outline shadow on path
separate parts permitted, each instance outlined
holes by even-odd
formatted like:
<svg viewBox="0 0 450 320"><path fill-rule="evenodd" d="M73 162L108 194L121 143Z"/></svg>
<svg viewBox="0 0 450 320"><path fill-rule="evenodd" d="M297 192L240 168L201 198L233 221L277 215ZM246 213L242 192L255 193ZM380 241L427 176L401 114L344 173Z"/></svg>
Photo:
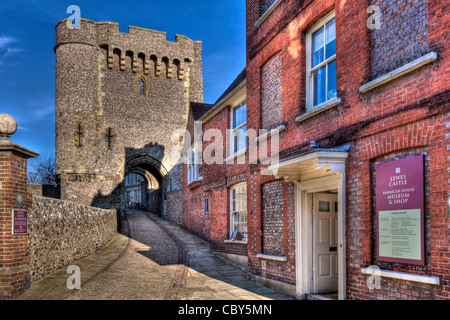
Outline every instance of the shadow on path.
<svg viewBox="0 0 450 320"><path fill-rule="evenodd" d="M244 271L212 253L209 244L196 236L154 214L138 211L128 211L122 229L109 244L92 255L71 264L81 268L81 290L71 290L67 289L67 281L71 274L67 274L66 267L32 284L30 289L15 300L214 300L292 300L293 298L249 279Z"/></svg>

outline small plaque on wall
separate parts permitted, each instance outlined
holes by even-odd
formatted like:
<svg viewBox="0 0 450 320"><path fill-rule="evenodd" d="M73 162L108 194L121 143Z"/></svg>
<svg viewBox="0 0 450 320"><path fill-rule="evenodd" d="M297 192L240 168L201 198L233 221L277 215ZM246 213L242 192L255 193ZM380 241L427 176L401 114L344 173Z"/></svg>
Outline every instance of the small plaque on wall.
<svg viewBox="0 0 450 320"><path fill-rule="evenodd" d="M376 202L377 224L377 260L382 261L403 263L421 265L425 265L424 242L425 238L424 231L424 156L420 155L403 159L377 164L375 168L376 172Z"/></svg>
<svg viewBox="0 0 450 320"><path fill-rule="evenodd" d="M28 234L28 211L26 210L13 209L12 212L12 234L15 235L24 235Z"/></svg>

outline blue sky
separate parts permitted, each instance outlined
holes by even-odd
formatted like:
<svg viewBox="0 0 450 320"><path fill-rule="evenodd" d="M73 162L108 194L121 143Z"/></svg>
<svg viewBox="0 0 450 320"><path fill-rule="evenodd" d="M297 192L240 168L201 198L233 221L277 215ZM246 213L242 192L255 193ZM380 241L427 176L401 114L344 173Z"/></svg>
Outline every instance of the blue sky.
<svg viewBox="0 0 450 320"><path fill-rule="evenodd" d="M170 1L136 0L121 1L113 0L85 0L81 1L69 0L1 0L0 5L0 113L8 113L17 119L19 129L12 137L13 141L41 154L43 158L55 151L55 55L53 50L55 43L55 27L58 22L70 16L66 11L69 5L78 5L81 10L81 17L97 21L111 21L119 23L119 31L128 32L128 26L132 25L167 32L167 39L173 41L177 33L203 42L203 60L204 102L213 104L245 66L245 0L174 0Z"/></svg>

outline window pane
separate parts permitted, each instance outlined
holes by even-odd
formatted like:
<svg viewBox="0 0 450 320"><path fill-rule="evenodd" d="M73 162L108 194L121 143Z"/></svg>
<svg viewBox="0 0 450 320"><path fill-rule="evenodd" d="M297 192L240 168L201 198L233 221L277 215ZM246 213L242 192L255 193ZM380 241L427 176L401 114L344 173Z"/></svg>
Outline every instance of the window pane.
<svg viewBox="0 0 450 320"><path fill-rule="evenodd" d="M198 164L198 177L203 177L203 164Z"/></svg>
<svg viewBox="0 0 450 320"><path fill-rule="evenodd" d="M324 28L321 28L320 30L313 34L313 67L317 66L319 64L324 61Z"/></svg>
<svg viewBox="0 0 450 320"><path fill-rule="evenodd" d="M337 92L336 73L336 60L329 64L328 65L328 86L327 99L329 99L333 98L337 96Z"/></svg>
<svg viewBox="0 0 450 320"><path fill-rule="evenodd" d="M139 94L140 96L144 96L145 94L145 84L143 80L140 80L139 83Z"/></svg>
<svg viewBox="0 0 450 320"><path fill-rule="evenodd" d="M330 212L330 202L326 201L319 201L319 211L322 212Z"/></svg>
<svg viewBox="0 0 450 320"><path fill-rule="evenodd" d="M233 129L237 127L239 122L238 116L239 117L238 107L237 107L233 109Z"/></svg>
<svg viewBox="0 0 450 320"><path fill-rule="evenodd" d="M245 104L239 109L240 113L241 123L239 124L242 124L246 122L246 118L247 112L246 104Z"/></svg>
<svg viewBox="0 0 450 320"><path fill-rule="evenodd" d="M233 111L233 129L238 127L244 123L246 122L246 105L242 105L244 106L239 106L234 108Z"/></svg>
<svg viewBox="0 0 450 320"><path fill-rule="evenodd" d="M336 54L336 40L335 23L335 19L331 20L326 26L326 59L330 58Z"/></svg>
<svg viewBox="0 0 450 320"><path fill-rule="evenodd" d="M326 100L326 66L314 72L314 106L318 105Z"/></svg>
<svg viewBox="0 0 450 320"><path fill-rule="evenodd" d="M240 129L239 130L239 142L238 151L246 148L247 143L246 134L247 130L247 126L245 126Z"/></svg>
<svg viewBox="0 0 450 320"><path fill-rule="evenodd" d="M233 133L233 140L234 145L233 149L234 153L235 153L246 148L247 146L247 127L246 125L241 128L237 130Z"/></svg>

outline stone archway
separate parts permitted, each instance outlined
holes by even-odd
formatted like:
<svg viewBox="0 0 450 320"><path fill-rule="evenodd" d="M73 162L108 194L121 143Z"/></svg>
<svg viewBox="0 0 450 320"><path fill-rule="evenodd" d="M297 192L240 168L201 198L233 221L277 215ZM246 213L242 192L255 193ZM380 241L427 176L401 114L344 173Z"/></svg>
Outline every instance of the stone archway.
<svg viewBox="0 0 450 320"><path fill-rule="evenodd" d="M170 179L168 171L160 161L148 155L134 155L127 160L124 170L125 178L122 184L121 192L125 201L124 207L127 208L131 207L135 209L139 209L155 213L164 216L166 205L167 193L170 189ZM131 187L127 186L128 181L127 176L133 174L139 175L144 178L139 193L141 198L137 207L136 204L130 204L130 199L127 195Z"/></svg>

